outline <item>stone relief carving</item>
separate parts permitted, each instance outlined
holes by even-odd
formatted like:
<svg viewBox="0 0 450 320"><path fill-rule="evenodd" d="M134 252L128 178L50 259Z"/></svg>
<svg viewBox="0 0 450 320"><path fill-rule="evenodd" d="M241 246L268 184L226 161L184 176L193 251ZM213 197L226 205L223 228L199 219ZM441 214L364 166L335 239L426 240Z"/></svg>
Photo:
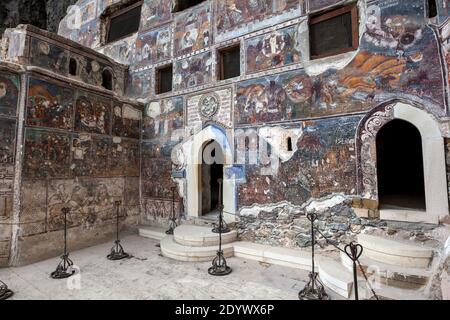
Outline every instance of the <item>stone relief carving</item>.
<svg viewBox="0 0 450 320"><path fill-rule="evenodd" d="M199 111L202 116L206 118L211 119L218 111L220 107L220 97L216 94L212 93L204 96L200 99L199 104Z"/></svg>

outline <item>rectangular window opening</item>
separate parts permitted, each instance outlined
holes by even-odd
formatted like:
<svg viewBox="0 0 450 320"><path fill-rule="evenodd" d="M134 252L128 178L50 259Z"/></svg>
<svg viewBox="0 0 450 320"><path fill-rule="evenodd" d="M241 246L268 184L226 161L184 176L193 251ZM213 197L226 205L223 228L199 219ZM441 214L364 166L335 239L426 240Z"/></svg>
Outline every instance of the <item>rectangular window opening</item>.
<svg viewBox="0 0 450 320"><path fill-rule="evenodd" d="M108 19L106 43L110 43L126 37L137 32L138 32L141 18L142 1L139 1L111 15Z"/></svg>
<svg viewBox="0 0 450 320"><path fill-rule="evenodd" d="M349 6L337 9L313 16L310 19L309 25L310 45L310 51L311 59L316 59L339 54L355 50L357 49L359 44L358 17L358 13L356 5Z"/></svg>
<svg viewBox="0 0 450 320"><path fill-rule="evenodd" d="M241 75L240 60L240 45L235 45L237 46L230 47L223 49L219 50L219 80L224 80L237 77Z"/></svg>
<svg viewBox="0 0 450 320"><path fill-rule="evenodd" d="M173 69L173 68L172 64L167 66L157 69L156 74L156 94L161 94L165 93L170 92L172 91Z"/></svg>
<svg viewBox="0 0 450 320"><path fill-rule="evenodd" d="M177 12L183 11L189 8L201 3L205 1L206 0L177 0L173 10L174 13Z"/></svg>

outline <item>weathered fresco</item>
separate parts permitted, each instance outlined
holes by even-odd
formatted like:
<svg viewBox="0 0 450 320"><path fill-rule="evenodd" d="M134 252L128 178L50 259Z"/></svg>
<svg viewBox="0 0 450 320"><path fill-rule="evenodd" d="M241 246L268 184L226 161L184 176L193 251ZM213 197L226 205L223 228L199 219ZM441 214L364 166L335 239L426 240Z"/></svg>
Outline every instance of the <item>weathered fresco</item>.
<svg viewBox="0 0 450 320"><path fill-rule="evenodd" d="M166 138L171 139L170 134L176 134L175 130L183 129L184 126L183 97L175 97L173 98L165 99L149 103L146 109L143 125L143 130L142 138L148 140L156 138Z"/></svg>
<svg viewBox="0 0 450 320"><path fill-rule="evenodd" d="M55 132L44 130L40 130L28 128L25 134L25 148L23 164L23 178L61 178L68 177L69 173L70 157L70 139L69 134Z"/></svg>
<svg viewBox="0 0 450 320"><path fill-rule="evenodd" d="M111 153L111 138L107 137L97 136L89 134L74 134L72 137L72 143L71 147L72 155L72 161L71 168L74 176L89 177L95 177L110 176L110 173L108 163Z"/></svg>
<svg viewBox="0 0 450 320"><path fill-rule="evenodd" d="M205 4L201 6L183 13L177 16L175 21L174 46L174 52L178 55L183 55L208 47L211 43L211 20L210 3L205 1Z"/></svg>
<svg viewBox="0 0 450 320"><path fill-rule="evenodd" d="M280 67L291 64L300 62L301 55L297 30L297 26L294 26L284 29L248 40L245 44L246 52L246 60L247 72L252 72L264 70L276 67Z"/></svg>
<svg viewBox="0 0 450 320"><path fill-rule="evenodd" d="M172 15L173 4L171 5L172 0L166 1L169 3L161 2L162 1L145 0L142 7L141 24L140 28L144 30L153 27L157 26L171 19Z"/></svg>
<svg viewBox="0 0 450 320"><path fill-rule="evenodd" d="M160 198L171 199L171 188L175 185L171 178L172 164L170 157L164 157L161 153L165 151L161 151L159 145L150 142L146 142L141 145L142 159L142 188L143 196L147 198Z"/></svg>
<svg viewBox="0 0 450 320"><path fill-rule="evenodd" d="M164 27L156 30L152 30L146 33L139 35L133 47L133 54L132 52L133 64L136 66L145 66L163 61L171 58L171 29L169 25Z"/></svg>
<svg viewBox="0 0 450 320"><path fill-rule="evenodd" d="M152 83L152 70L148 68L148 70L140 72L130 72L128 76L127 88L126 93L127 91L127 96L135 98L144 98L150 95L152 91L151 85Z"/></svg>
<svg viewBox="0 0 450 320"><path fill-rule="evenodd" d="M446 155L447 176L448 186L449 200L450 202L450 139L445 139Z"/></svg>
<svg viewBox="0 0 450 320"><path fill-rule="evenodd" d="M295 9L299 7L299 1L295 0L253 0L249 1L243 0L229 0L227 1L216 1L216 12L217 16L216 20L217 32L222 33L229 31L249 23L260 22L272 16L272 15Z"/></svg>
<svg viewBox="0 0 450 320"><path fill-rule="evenodd" d="M32 126L47 127L70 130L73 126L73 106L74 92L72 89L43 80L35 78L31 78L29 81L29 86L27 104L27 125Z"/></svg>
<svg viewBox="0 0 450 320"><path fill-rule="evenodd" d="M114 103L113 109L112 132L113 135L128 138L139 139L140 137L141 112L130 105L126 104Z"/></svg>
<svg viewBox="0 0 450 320"><path fill-rule="evenodd" d="M15 148L16 134L16 121L12 119L6 119L0 118L0 194L8 193L12 191L12 181L11 181L14 169Z"/></svg>
<svg viewBox="0 0 450 320"><path fill-rule="evenodd" d="M176 61L174 68L174 74L173 85L175 90L180 90L202 85L207 83L212 80L212 63L211 52L207 52L205 53L199 54L186 59Z"/></svg>
<svg viewBox="0 0 450 320"><path fill-rule="evenodd" d="M254 204L267 204L281 202L285 200L296 205L300 205L312 197L319 198L335 192L343 192L347 194L355 193L356 178L354 173L356 164L354 143L356 128L361 118L359 116L301 122L283 127L290 128L301 128L301 133L296 146L297 150L289 160L283 161L276 157L274 161L282 161L278 164L269 162L265 164L259 163L246 165L246 183L239 187L239 206L250 206ZM264 170L265 166L272 170ZM274 166L279 168L273 171Z"/></svg>
<svg viewBox="0 0 450 320"><path fill-rule="evenodd" d="M101 14L104 10L105 9L109 6L113 4L117 3L121 0L97 0L98 4L98 8L97 11L98 15L102 15Z"/></svg>
<svg viewBox="0 0 450 320"><path fill-rule="evenodd" d="M117 137L112 138L111 153L108 162L109 162L110 176L139 176L139 141L131 139L125 139Z"/></svg>
<svg viewBox="0 0 450 320"><path fill-rule="evenodd" d="M64 220L60 210L64 207L69 207L71 210L68 216L68 223L70 227L81 226L88 229L96 224L100 224L115 218L115 214L114 201L123 197L123 179L80 179L76 181L72 180L52 180L49 185L48 192L47 231L63 230Z"/></svg>
<svg viewBox="0 0 450 320"><path fill-rule="evenodd" d="M291 72L269 77L246 81L238 84L235 112L235 124L242 124L283 121L307 117L310 113L313 96L312 92L313 88L313 84L310 78L302 71Z"/></svg>
<svg viewBox="0 0 450 320"><path fill-rule="evenodd" d="M61 47L51 44L43 40L40 40L36 38L31 38L31 49L30 60L31 64L62 74L68 74L69 58L69 52Z"/></svg>
<svg viewBox="0 0 450 320"><path fill-rule="evenodd" d="M312 0L314 1L309 1L309 9L312 11L314 11L326 8L335 4L336 4L343 1L341 0Z"/></svg>
<svg viewBox="0 0 450 320"><path fill-rule="evenodd" d="M111 121L112 103L111 99L99 96L85 93L80 93L76 101L75 122L75 131L80 132L86 132L104 134L110 134L111 126Z"/></svg>
<svg viewBox="0 0 450 320"><path fill-rule="evenodd" d="M17 112L18 99L19 95L19 77L16 75L8 72L0 71L0 115L11 116L15 116Z"/></svg>

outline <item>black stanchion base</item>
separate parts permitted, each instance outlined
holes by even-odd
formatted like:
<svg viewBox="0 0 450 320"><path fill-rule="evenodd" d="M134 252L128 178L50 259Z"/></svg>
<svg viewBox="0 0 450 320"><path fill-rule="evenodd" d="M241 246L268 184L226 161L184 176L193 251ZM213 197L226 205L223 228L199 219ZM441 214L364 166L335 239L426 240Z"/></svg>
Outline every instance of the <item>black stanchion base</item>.
<svg viewBox="0 0 450 320"><path fill-rule="evenodd" d="M114 261L117 260L121 260L127 258L128 258L131 256L127 253L126 253L120 243L120 240L116 240L115 243L114 247L111 249L111 253L107 256L107 259Z"/></svg>
<svg viewBox="0 0 450 320"><path fill-rule="evenodd" d="M15 294L14 293L14 292L7 287L7 285L0 281L1 285L0 286L0 300L4 300L8 299Z"/></svg>
<svg viewBox="0 0 450 320"><path fill-rule="evenodd" d="M311 272L309 275L310 279L308 283L304 288L304 289L300 291L298 296L300 300L330 300L330 298L326 292L325 291L323 284L319 281L317 272Z"/></svg>
<svg viewBox="0 0 450 320"><path fill-rule="evenodd" d="M57 270L51 273L51 278L56 279L63 279L68 278L75 274L75 271L73 270L69 271L65 271L61 269L62 270Z"/></svg>
<svg viewBox="0 0 450 320"><path fill-rule="evenodd" d="M170 225L168 230L164 232L168 235L173 235L174 233L174 231L177 226L176 222L172 220L171 219Z"/></svg>
<svg viewBox="0 0 450 320"><path fill-rule="evenodd" d="M51 273L51 278L56 279L62 279L70 277L75 274L75 270L72 270L71 267L73 266L73 262L68 258L69 254L66 254L61 257L61 261L54 272Z"/></svg>
<svg viewBox="0 0 450 320"><path fill-rule="evenodd" d="M213 267L215 266L208 268L208 272L210 275L217 276L224 276L229 274L233 271L232 270L231 268L227 266L219 267Z"/></svg>
<svg viewBox="0 0 450 320"><path fill-rule="evenodd" d="M231 231L228 227L224 228L223 227L221 231L219 227L216 227L212 229L212 232L215 233L229 233Z"/></svg>
<svg viewBox="0 0 450 320"><path fill-rule="evenodd" d="M112 261L125 259L130 257L130 255L126 253L113 252L107 256L107 259L112 260Z"/></svg>
<svg viewBox="0 0 450 320"><path fill-rule="evenodd" d="M209 268L208 271L209 274L215 276L224 276L229 274L233 271L232 270L231 268L227 266L227 263L225 258L223 255L223 251L218 251L217 254L212 263L212 267Z"/></svg>

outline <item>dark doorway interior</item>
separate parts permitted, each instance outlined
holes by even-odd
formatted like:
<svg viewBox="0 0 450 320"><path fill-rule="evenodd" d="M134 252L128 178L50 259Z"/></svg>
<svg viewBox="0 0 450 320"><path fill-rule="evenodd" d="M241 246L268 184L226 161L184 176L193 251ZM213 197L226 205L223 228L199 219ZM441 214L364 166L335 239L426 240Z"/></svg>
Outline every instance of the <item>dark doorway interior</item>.
<svg viewBox="0 0 450 320"><path fill-rule="evenodd" d="M378 185L380 208L394 208L415 209L426 210L425 198L424 177L422 146L420 133L416 127L408 122L403 120L395 119L382 127L378 133L376 142L377 146L377 163Z"/></svg>
<svg viewBox="0 0 450 320"><path fill-rule="evenodd" d="M217 159L218 161L211 164L207 164L211 162L204 160L202 166L202 208L202 214L204 215L209 213L214 212L218 209L219 201L219 186L218 179L223 179L223 167L221 154L216 154L217 152L221 152L221 150L217 148L213 148L211 152L212 159ZM209 150L206 148L214 142L210 142L204 149L204 156L205 154L205 150Z"/></svg>

